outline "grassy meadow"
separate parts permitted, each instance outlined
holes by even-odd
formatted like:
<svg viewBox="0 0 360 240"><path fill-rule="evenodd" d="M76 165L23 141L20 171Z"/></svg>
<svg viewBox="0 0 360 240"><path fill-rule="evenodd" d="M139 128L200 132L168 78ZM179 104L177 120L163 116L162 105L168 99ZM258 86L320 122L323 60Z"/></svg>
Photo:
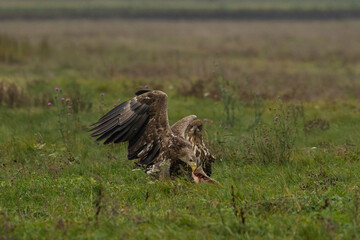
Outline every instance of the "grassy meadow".
<svg viewBox="0 0 360 240"><path fill-rule="evenodd" d="M222 21L64 20L17 20L1 21L0 29L0 239L356 239L360 237L360 198L359 193L360 173L360 104L360 36L358 20L334 21L250 21ZM170 124L189 114L196 114L200 120L204 118L206 143L217 159L211 176L222 185L195 184L180 178L165 182L155 181L139 170L132 170L133 162L127 160L126 144L103 146L88 135L89 125L114 106L132 97L133 93L144 87L163 90L168 94Z"/></svg>

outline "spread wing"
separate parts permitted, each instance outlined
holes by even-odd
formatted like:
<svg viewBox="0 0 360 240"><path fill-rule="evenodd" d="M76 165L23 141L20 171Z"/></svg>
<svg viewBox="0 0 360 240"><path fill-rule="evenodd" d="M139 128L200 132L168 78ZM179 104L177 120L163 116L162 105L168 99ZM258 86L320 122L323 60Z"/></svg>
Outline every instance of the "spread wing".
<svg viewBox="0 0 360 240"><path fill-rule="evenodd" d="M178 121L174 124L171 127L172 132L177 136L179 136L185 139L185 131L191 122L197 118L197 116L195 115L192 115L185 117Z"/></svg>
<svg viewBox="0 0 360 240"><path fill-rule="evenodd" d="M167 117L167 95L160 91L154 91L144 90L136 93L137 96L127 101L116 107L103 116L95 123L90 126L94 127L90 131L92 137L97 137L97 141L105 140L104 144L125 142L129 142L128 149L128 160L140 159L140 164L145 165L149 165L153 163L160 151L160 141L165 137L160 135L170 133L170 129ZM160 129L163 131L158 131Z"/></svg>

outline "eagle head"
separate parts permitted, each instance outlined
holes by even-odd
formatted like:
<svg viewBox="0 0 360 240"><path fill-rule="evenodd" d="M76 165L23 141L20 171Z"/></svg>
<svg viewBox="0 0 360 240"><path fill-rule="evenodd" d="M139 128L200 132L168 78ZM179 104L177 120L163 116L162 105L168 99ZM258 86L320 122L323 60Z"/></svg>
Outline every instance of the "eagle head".
<svg viewBox="0 0 360 240"><path fill-rule="evenodd" d="M177 143L171 146L170 147L171 153L172 152L175 156L171 157L174 159L177 159L185 163L189 166L191 167L192 171L194 171L197 167L197 159L195 155L193 153L191 144L183 139L179 138L174 138L174 142ZM173 149L171 149L171 148L175 148Z"/></svg>
<svg viewBox="0 0 360 240"><path fill-rule="evenodd" d="M199 120L193 120L188 126L185 132L188 137L188 138L199 139L201 140L202 138L202 133L203 125L201 121Z"/></svg>

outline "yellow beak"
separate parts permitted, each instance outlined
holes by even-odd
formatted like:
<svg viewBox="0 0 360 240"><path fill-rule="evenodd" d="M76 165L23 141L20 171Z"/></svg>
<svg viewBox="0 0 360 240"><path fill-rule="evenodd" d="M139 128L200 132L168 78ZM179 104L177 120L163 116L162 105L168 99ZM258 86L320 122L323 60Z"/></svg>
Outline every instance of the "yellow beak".
<svg viewBox="0 0 360 240"><path fill-rule="evenodd" d="M190 162L189 164L192 169L192 171L195 171L197 168L197 164L194 162Z"/></svg>

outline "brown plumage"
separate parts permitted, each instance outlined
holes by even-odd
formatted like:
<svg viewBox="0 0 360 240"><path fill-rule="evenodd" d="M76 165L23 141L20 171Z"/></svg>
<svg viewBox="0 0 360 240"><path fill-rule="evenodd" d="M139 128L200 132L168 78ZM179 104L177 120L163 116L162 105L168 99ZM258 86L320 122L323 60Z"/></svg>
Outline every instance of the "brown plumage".
<svg viewBox="0 0 360 240"><path fill-rule="evenodd" d="M198 165L202 166L203 169L208 176L210 176L212 172L212 165L215 161L215 157L211 154L209 150L206 146L203 141L202 135L203 125L200 120L195 120L196 116L192 115L184 118L175 123L171 128L174 133L175 134L182 137L190 142L192 146L193 153L197 157L198 161Z"/></svg>
<svg viewBox="0 0 360 240"><path fill-rule="evenodd" d="M128 142L128 160L138 159L137 164L143 168L148 174L160 179L165 179L171 177L170 169L180 162L184 163L196 175L200 175L203 181L212 181L204 172L201 166L197 166L197 161L196 157L193 153L191 144L185 139L174 134L169 126L167 108L167 95L163 92L155 90L143 90L136 93L137 96L121 104L110 111L102 117L95 123L90 126L94 127L90 131L92 137L97 137L97 141L105 140L104 144L113 143ZM198 180L194 177L194 181Z"/></svg>

